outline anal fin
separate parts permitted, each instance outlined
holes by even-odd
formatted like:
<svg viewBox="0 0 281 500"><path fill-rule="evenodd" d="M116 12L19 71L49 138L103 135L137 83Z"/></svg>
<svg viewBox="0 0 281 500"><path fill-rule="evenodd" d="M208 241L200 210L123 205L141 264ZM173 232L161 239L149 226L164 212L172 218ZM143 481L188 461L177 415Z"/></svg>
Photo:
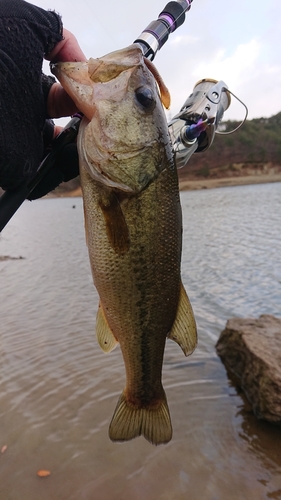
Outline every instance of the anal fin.
<svg viewBox="0 0 281 500"><path fill-rule="evenodd" d="M181 283L179 302L176 317L170 333L168 334L168 338L175 341L181 348L186 356L190 355L195 349L197 345L197 331L196 324L191 304L184 288L183 284Z"/></svg>
<svg viewBox="0 0 281 500"><path fill-rule="evenodd" d="M109 326L102 307L100 302L96 320L96 333L99 344L101 348L105 353L109 353L115 348L118 343L117 339L114 336Z"/></svg>

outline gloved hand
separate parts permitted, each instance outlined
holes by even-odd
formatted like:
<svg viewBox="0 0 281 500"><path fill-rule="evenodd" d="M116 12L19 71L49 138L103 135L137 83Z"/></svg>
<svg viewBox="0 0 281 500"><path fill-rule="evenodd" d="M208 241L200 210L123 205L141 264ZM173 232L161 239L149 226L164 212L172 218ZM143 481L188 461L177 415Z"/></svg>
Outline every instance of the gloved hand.
<svg viewBox="0 0 281 500"><path fill-rule="evenodd" d="M54 166L45 176L33 190L28 197L29 200L34 200L41 197L45 195L56 188L61 182L66 182L78 176L79 174L79 161L78 156L77 147L75 143L70 143L64 147L60 153L58 153L57 160Z"/></svg>

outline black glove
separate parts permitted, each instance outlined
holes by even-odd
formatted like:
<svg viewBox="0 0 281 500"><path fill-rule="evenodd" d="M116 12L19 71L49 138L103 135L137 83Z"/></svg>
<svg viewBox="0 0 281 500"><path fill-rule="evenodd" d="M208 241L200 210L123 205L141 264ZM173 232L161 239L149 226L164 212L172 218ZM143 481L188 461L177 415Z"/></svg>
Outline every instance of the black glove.
<svg viewBox="0 0 281 500"><path fill-rule="evenodd" d="M28 197L29 200L33 200L41 197L45 195L56 188L60 183L69 181L79 175L79 162L77 148L75 143L72 143L65 146L62 151L58 154L57 159L54 166L44 177L34 189Z"/></svg>
<svg viewBox="0 0 281 500"><path fill-rule="evenodd" d="M79 161L76 143L73 142L64 146L62 150L58 152L54 166L52 168L37 185L28 197L29 200L33 200L41 197L45 195L56 188L60 183L69 181L79 175ZM53 135L54 124L52 120L47 120L45 126L43 135L45 144L44 159L52 149L52 144L51 142Z"/></svg>

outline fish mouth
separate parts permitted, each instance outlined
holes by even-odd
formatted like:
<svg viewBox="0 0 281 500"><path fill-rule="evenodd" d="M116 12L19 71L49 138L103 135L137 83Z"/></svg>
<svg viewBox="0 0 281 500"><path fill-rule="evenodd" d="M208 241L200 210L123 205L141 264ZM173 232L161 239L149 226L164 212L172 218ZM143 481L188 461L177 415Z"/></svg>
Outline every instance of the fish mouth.
<svg viewBox="0 0 281 500"><path fill-rule="evenodd" d="M51 71L56 77L74 102L77 108L91 121L95 111L95 100L98 98L97 91L93 88L98 85L103 85L116 79L123 73L134 71L135 67L142 64L143 56L141 48L137 44L133 44L122 51L116 51L101 58L91 58L87 61L77 62L61 62L50 65Z"/></svg>
<svg viewBox="0 0 281 500"><path fill-rule="evenodd" d="M93 95L93 90L90 81L88 71L88 62L61 62L49 65L52 73L53 73L74 102L78 110L91 121L91 119L95 110Z"/></svg>

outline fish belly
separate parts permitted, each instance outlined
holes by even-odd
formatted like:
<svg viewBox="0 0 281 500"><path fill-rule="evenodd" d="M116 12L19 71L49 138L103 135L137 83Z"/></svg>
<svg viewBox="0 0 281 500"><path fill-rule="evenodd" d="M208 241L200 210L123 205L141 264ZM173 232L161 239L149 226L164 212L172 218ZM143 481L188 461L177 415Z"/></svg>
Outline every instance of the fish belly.
<svg viewBox="0 0 281 500"><path fill-rule="evenodd" d="M155 444L169 441L172 434L168 407L161 381L162 364L166 338L174 322L178 305L180 289L180 269L182 224L177 175L173 169L168 168L145 190L136 196L127 196L99 185L81 167L81 180L83 192L87 241L94 282L100 297L100 309L107 331L120 343L126 370L126 387L120 399L110 427L110 437L115 440L126 440L141 434Z"/></svg>

